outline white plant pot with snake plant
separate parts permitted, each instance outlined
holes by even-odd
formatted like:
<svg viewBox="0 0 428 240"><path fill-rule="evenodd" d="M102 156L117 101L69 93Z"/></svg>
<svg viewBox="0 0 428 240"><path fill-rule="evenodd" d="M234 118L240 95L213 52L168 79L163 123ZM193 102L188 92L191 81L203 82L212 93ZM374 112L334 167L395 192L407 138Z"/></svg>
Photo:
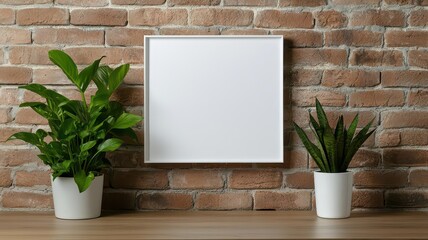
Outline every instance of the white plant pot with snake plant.
<svg viewBox="0 0 428 240"><path fill-rule="evenodd" d="M40 151L39 158L51 168L55 216L62 219L84 219L100 217L103 186L103 180L102 169L108 167L109 163L105 156L106 152L114 151L122 145L125 139L132 139L137 142L137 136L132 128L141 121L142 117L126 112L121 103L114 101L110 101L110 97L121 84L129 69L129 64L125 64L113 69L107 66L100 65L103 56L79 72L75 63L64 51L52 50L48 54L51 61L60 68L70 81L76 86L81 98L80 100L70 99L53 90L38 84L30 84L20 87L37 94L46 100L45 102L24 102L19 107L30 107L38 114L47 119L50 128L49 132L39 128L36 132L20 132L12 135L9 140L19 139L36 146ZM86 100L85 92L92 81L97 88L96 93Z"/></svg>
<svg viewBox="0 0 428 240"><path fill-rule="evenodd" d="M352 197L353 177L352 172L347 171L350 162L357 151L367 139L376 129L370 130L373 120L356 133L359 119L358 113L354 118L347 129L345 125L343 116L340 116L334 128L330 127L327 116L317 98L316 101L316 110L318 121L309 113L310 123L310 130L314 136L315 142L311 141L305 131L294 122L294 127L308 152L319 168L314 174L316 209L318 217L325 218L346 218L350 216L352 204Z"/></svg>

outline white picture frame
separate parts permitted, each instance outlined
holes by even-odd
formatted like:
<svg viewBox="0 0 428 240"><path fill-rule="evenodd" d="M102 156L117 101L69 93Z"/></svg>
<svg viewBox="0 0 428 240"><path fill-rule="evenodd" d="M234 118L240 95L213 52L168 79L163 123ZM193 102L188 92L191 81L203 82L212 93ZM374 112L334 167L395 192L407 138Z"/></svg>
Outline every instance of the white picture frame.
<svg viewBox="0 0 428 240"><path fill-rule="evenodd" d="M283 36L145 36L144 43L144 163L283 163L284 134L283 126Z"/></svg>

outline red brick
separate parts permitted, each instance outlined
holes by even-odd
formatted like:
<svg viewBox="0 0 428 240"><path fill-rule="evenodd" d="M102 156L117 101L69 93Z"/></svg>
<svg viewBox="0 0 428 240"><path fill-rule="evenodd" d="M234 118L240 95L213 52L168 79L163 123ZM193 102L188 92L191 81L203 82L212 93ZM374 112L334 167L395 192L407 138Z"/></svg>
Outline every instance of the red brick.
<svg viewBox="0 0 428 240"><path fill-rule="evenodd" d="M416 130L408 129L403 129L400 133L400 145L407 146L428 146L428 129L420 129Z"/></svg>
<svg viewBox="0 0 428 240"><path fill-rule="evenodd" d="M363 30L333 30L335 31L325 32L325 45L328 46L340 46L340 45L360 47L365 46L381 46L382 42L382 33L378 32Z"/></svg>
<svg viewBox="0 0 428 240"><path fill-rule="evenodd" d="M252 208L252 198L250 194L251 193L243 192L236 193L232 192L225 193L201 193L197 195L195 204L195 208L201 210L247 210Z"/></svg>
<svg viewBox="0 0 428 240"><path fill-rule="evenodd" d="M409 60L409 65L418 67L428 69L428 51L426 50L410 50L409 53L408 62Z"/></svg>
<svg viewBox="0 0 428 240"><path fill-rule="evenodd" d="M413 91L409 92L408 99L408 104L414 106L428 106L428 91L424 90L415 90L417 91Z"/></svg>
<svg viewBox="0 0 428 240"><path fill-rule="evenodd" d="M137 167L140 158L142 158L143 154L142 152L132 151L116 151L108 153L107 153L106 157L111 163L114 168L133 168Z"/></svg>
<svg viewBox="0 0 428 240"><path fill-rule="evenodd" d="M261 210L273 210L271 209L280 210L306 210L311 209L311 193L306 191L298 192L282 192L260 191L256 191L254 198L254 209Z"/></svg>
<svg viewBox="0 0 428 240"><path fill-rule="evenodd" d="M417 187L428 187L428 170L418 169L416 169L412 171L411 170L409 178L410 186Z"/></svg>
<svg viewBox="0 0 428 240"><path fill-rule="evenodd" d="M225 0L224 3L225 6L264 6L264 7L268 6L272 7L276 7L277 3L277 0Z"/></svg>
<svg viewBox="0 0 428 240"><path fill-rule="evenodd" d="M15 122L19 124L40 124L44 125L48 124L48 121L30 108L22 108L18 110L15 117Z"/></svg>
<svg viewBox="0 0 428 240"><path fill-rule="evenodd" d="M70 12L70 23L74 25L79 25L100 26L125 26L127 23L127 11L122 9L103 8L101 9L76 9Z"/></svg>
<svg viewBox="0 0 428 240"><path fill-rule="evenodd" d="M111 0L112 5L113 4L122 5L160 5L164 4L166 0Z"/></svg>
<svg viewBox="0 0 428 240"><path fill-rule="evenodd" d="M312 28L314 27L314 20L311 12L298 12L300 13L293 12L289 12L274 10L265 10L258 12L256 17L254 25L257 27L266 28Z"/></svg>
<svg viewBox="0 0 428 240"><path fill-rule="evenodd" d="M419 0L414 1L416 0L384 0L385 3L391 5L407 5L412 4L417 1Z"/></svg>
<svg viewBox="0 0 428 240"><path fill-rule="evenodd" d="M214 170L174 170L171 175L171 188L176 189L218 189L224 187L224 181L221 172Z"/></svg>
<svg viewBox="0 0 428 240"><path fill-rule="evenodd" d="M323 6L327 4L326 0L279 0L279 7L310 7Z"/></svg>
<svg viewBox="0 0 428 240"><path fill-rule="evenodd" d="M220 31L217 29L205 28L207 29L191 28L163 28L159 30L160 35L216 35L220 34Z"/></svg>
<svg viewBox="0 0 428 240"><path fill-rule="evenodd" d="M345 14L342 13L334 10L329 10L325 11L322 11L316 14L317 24L319 26L325 28L340 28L346 26L348 20Z"/></svg>
<svg viewBox="0 0 428 240"><path fill-rule="evenodd" d="M195 9L190 12L190 22L192 25L203 26L218 26L216 25L225 26L247 26L251 24L253 20L253 11L236 9L225 9L205 8L200 9Z"/></svg>
<svg viewBox="0 0 428 240"><path fill-rule="evenodd" d="M384 207L384 201L383 192L379 191L375 191L357 190L358 191L353 191L352 202L352 207L357 208L380 208Z"/></svg>
<svg viewBox="0 0 428 240"><path fill-rule="evenodd" d="M395 208L424 208L428 207L428 192L424 191L416 190L415 191L409 190L399 190L401 191L388 192L386 193L386 197L385 201L386 203L386 207Z"/></svg>
<svg viewBox="0 0 428 240"><path fill-rule="evenodd" d="M359 115L359 120L357 126L358 127L363 127L367 125L368 123L374 119L372 126L376 126L377 124L378 118L376 112L370 111L366 111L362 110L356 111L348 110L334 111L326 110L327 117L329 122L333 125L332 123L337 123L337 121L340 115L343 115L345 125L349 126L357 114ZM314 111L313 115L316 120L316 115Z"/></svg>
<svg viewBox="0 0 428 240"><path fill-rule="evenodd" d="M18 0L20 1L14 0L0 0L1 5L2 4L15 5L22 5L39 4L51 3L54 1L52 0Z"/></svg>
<svg viewBox="0 0 428 240"><path fill-rule="evenodd" d="M2 197L2 206L5 208L24 208L53 209L53 199L51 194L37 193L28 192L6 191L8 192L3 192Z"/></svg>
<svg viewBox="0 0 428 240"><path fill-rule="evenodd" d="M402 187L407 185L408 172L400 170L363 170L365 171L356 172L354 175L354 186L358 188L393 188Z"/></svg>
<svg viewBox="0 0 428 240"><path fill-rule="evenodd" d="M400 111L398 112L384 112L382 115L382 124L384 128L398 128L411 127L428 128L428 121L425 120L428 119L428 111Z"/></svg>
<svg viewBox="0 0 428 240"><path fill-rule="evenodd" d="M378 6L379 5L381 0L332 0L332 4L335 5L374 5Z"/></svg>
<svg viewBox="0 0 428 240"><path fill-rule="evenodd" d="M39 44L58 44L81 45L104 45L104 32L100 30L84 30L76 28L59 29L51 28L39 28L35 29L33 39L34 37L34 43Z"/></svg>
<svg viewBox="0 0 428 240"><path fill-rule="evenodd" d="M144 69L142 68L130 68L130 69L124 80L125 85L126 84L133 85L143 85L144 79Z"/></svg>
<svg viewBox="0 0 428 240"><path fill-rule="evenodd" d="M291 173L286 175L285 178L285 182L286 186L290 188L303 189L313 189L314 187L314 179L313 172L294 172L296 173Z"/></svg>
<svg viewBox="0 0 428 240"><path fill-rule="evenodd" d="M26 149L3 149L5 150L0 150L0 166L7 167L11 167L24 165L30 163L36 163L41 164L41 160L37 157L38 151Z"/></svg>
<svg viewBox="0 0 428 240"><path fill-rule="evenodd" d="M26 143L20 140L15 140L7 141L8 138L15 133L24 131L26 132L30 132L31 129L27 128L9 127L2 127L2 131L0 131L0 143L6 144L9 145L21 145L26 144Z"/></svg>
<svg viewBox="0 0 428 240"><path fill-rule="evenodd" d="M31 43L31 31L26 29L22 29L6 27L1 27L0 30L2 34L0 36L0 44L27 44Z"/></svg>
<svg viewBox="0 0 428 240"><path fill-rule="evenodd" d="M344 86L351 87L372 87L380 84L380 72L374 71L352 70L346 69L341 70L325 70L323 75L322 84L323 86L332 87L340 87Z"/></svg>
<svg viewBox="0 0 428 240"><path fill-rule="evenodd" d="M233 170L230 176L229 183L229 188L240 189L250 189L257 188L255 189L263 188L267 189L276 188L280 188L282 184L282 172L278 171L266 170Z"/></svg>
<svg viewBox="0 0 428 240"><path fill-rule="evenodd" d="M26 84L30 82L32 77L32 70L29 68L21 67L5 66L1 66L0 69L0 84Z"/></svg>
<svg viewBox="0 0 428 240"><path fill-rule="evenodd" d="M61 5L81 6L84 7L98 7L107 6L109 2L108 0L93 0L89 1L85 0L56 0L55 3Z"/></svg>
<svg viewBox="0 0 428 240"><path fill-rule="evenodd" d="M85 65L90 64L97 58L105 56L102 61L103 64L117 64L121 63L138 64L142 64L144 60L143 48L139 48L127 47L128 48L114 47L107 48L99 47L79 47L77 48L69 48L65 50L73 59L77 64Z"/></svg>
<svg viewBox="0 0 428 240"><path fill-rule="evenodd" d="M186 9L167 9L149 8L144 9L137 9L129 11L129 24L132 25L154 26L171 25L187 25L187 21L188 15Z"/></svg>
<svg viewBox="0 0 428 240"><path fill-rule="evenodd" d="M319 90L294 89L292 95L292 101L294 105L301 106L315 106L315 97L321 102L323 106L344 106L346 102L346 96L342 93L333 91Z"/></svg>
<svg viewBox="0 0 428 240"><path fill-rule="evenodd" d="M23 26L34 25L64 25L69 23L69 13L67 9L59 8L54 8L51 7L47 8L31 8L21 9L17 11L16 16L16 23Z"/></svg>
<svg viewBox="0 0 428 240"><path fill-rule="evenodd" d="M296 149L298 148L284 151L284 166L283 168L291 169L292 168L306 168L308 164L308 156L306 150L307 149Z"/></svg>
<svg viewBox="0 0 428 240"><path fill-rule="evenodd" d="M45 84L54 85L69 85L73 84L71 82L62 71L61 69L55 68L56 69L48 68L35 68L37 69L33 69L33 83Z"/></svg>
<svg viewBox="0 0 428 240"><path fill-rule="evenodd" d="M295 49L291 49L291 61L294 66L327 66L332 65L341 66L345 66L347 62L347 54L346 50L342 49L326 49L304 48L297 48Z"/></svg>
<svg viewBox="0 0 428 240"><path fill-rule="evenodd" d="M420 9L421 10L412 11L410 14L409 20L409 24L412 26L427 26L428 24L428 10Z"/></svg>
<svg viewBox="0 0 428 240"><path fill-rule="evenodd" d="M102 209L113 210L135 210L136 206L136 194L134 191L118 192L112 192L104 191L103 195L102 204Z"/></svg>
<svg viewBox="0 0 428 240"><path fill-rule="evenodd" d="M354 156L349 165L350 168L371 167L378 167L382 159L382 157L380 153L375 151L363 149L360 149Z"/></svg>
<svg viewBox="0 0 428 240"><path fill-rule="evenodd" d="M166 189L168 186L168 177L166 171L151 171L133 170L128 171L114 171L112 178L112 184L113 188L119 188L140 189Z"/></svg>
<svg viewBox="0 0 428 240"><path fill-rule="evenodd" d="M278 30L280 31L273 31L272 34L277 35L283 35L284 39L284 41L288 42L290 45L289 47L318 47L322 46L323 42L322 37L322 33L320 32L310 31L290 30L284 31Z"/></svg>
<svg viewBox="0 0 428 240"><path fill-rule="evenodd" d="M0 187L10 187L12 185L11 170L9 169L2 169L4 168L0 169Z"/></svg>
<svg viewBox="0 0 428 240"><path fill-rule="evenodd" d="M135 29L117 28L114 28L106 30L106 42L108 45L115 46L143 46L144 44L144 36L147 35L153 35L154 31L153 30L143 29Z"/></svg>
<svg viewBox="0 0 428 240"><path fill-rule="evenodd" d="M0 124L2 124L7 123L11 121L11 114L10 116L11 108L9 107L0 107Z"/></svg>
<svg viewBox="0 0 428 240"><path fill-rule="evenodd" d="M44 65L48 65L52 64L49 59L48 56L48 51L54 49L50 47L40 46L15 46L17 47L12 47L9 51L9 62L12 64L27 64Z"/></svg>
<svg viewBox="0 0 428 240"><path fill-rule="evenodd" d="M428 71L405 70L401 71L385 71L381 73L381 78L382 86L385 87L428 87Z"/></svg>
<svg viewBox="0 0 428 240"><path fill-rule="evenodd" d="M7 8L0 8L0 25L5 25L14 24L15 22L15 13L13 9Z"/></svg>
<svg viewBox="0 0 428 240"><path fill-rule="evenodd" d="M355 92L350 95L349 102L350 107L392 107L403 106L405 101L404 94L403 90L367 90L363 91Z"/></svg>
<svg viewBox="0 0 428 240"><path fill-rule="evenodd" d="M422 149L385 149L383 153L383 161L386 166L394 166L405 167L416 166L414 167L420 166L424 167L428 166L428 150Z"/></svg>
<svg viewBox="0 0 428 240"><path fill-rule="evenodd" d="M366 26L375 25L387 27L401 27L405 25L405 16L402 11L394 10L368 10L364 11L354 12L351 19L350 24L352 26Z"/></svg>
<svg viewBox="0 0 428 240"><path fill-rule="evenodd" d="M290 78L292 86L307 86L318 85L322 82L321 81L323 75L323 71L319 70L303 69L295 69L297 70L292 70Z"/></svg>
<svg viewBox="0 0 428 240"><path fill-rule="evenodd" d="M387 66L403 66L404 57L402 52L397 50L383 50L383 51L363 49L356 49L351 52L350 64L359 66L363 65L364 66L376 67Z"/></svg>
<svg viewBox="0 0 428 240"><path fill-rule="evenodd" d="M387 46L390 47L428 47L428 31L387 31L385 34L385 41Z"/></svg>
<svg viewBox="0 0 428 240"><path fill-rule="evenodd" d="M185 193L177 193L165 192L163 193L145 193L141 194L138 198L138 209L162 210L185 210L193 208L193 202L192 195Z"/></svg>
<svg viewBox="0 0 428 240"><path fill-rule="evenodd" d="M50 172L46 171L17 171L15 177L15 182L16 186L31 187L37 186L38 185L49 186L51 185Z"/></svg>
<svg viewBox="0 0 428 240"><path fill-rule="evenodd" d="M401 140L400 132L392 130L385 130L387 131L383 131L379 134L378 141L378 146L381 147L390 147L397 146L400 144Z"/></svg>

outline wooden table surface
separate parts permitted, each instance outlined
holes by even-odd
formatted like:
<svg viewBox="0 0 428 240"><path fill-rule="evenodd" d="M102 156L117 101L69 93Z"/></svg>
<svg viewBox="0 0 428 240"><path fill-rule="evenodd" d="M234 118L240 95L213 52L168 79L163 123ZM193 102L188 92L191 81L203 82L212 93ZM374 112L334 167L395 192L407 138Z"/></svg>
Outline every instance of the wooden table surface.
<svg viewBox="0 0 428 240"><path fill-rule="evenodd" d="M153 239L302 239L318 238L367 239L428 239L428 212L361 212L353 213L350 219L332 220L317 218L314 212L246 211L223 211L213 212L203 211L193 212L171 211L160 211L158 212L105 212L101 218L86 220L61 220L54 217L52 212L0 212L0 239L10 240L17 239Z"/></svg>

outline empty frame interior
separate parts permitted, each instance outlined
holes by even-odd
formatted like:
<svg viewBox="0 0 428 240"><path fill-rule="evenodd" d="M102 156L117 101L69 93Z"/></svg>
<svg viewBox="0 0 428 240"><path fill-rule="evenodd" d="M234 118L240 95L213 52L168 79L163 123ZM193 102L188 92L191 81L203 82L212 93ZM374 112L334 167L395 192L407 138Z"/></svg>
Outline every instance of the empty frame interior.
<svg viewBox="0 0 428 240"><path fill-rule="evenodd" d="M214 163L263 162L283 162L283 36L146 36L145 41L145 106L144 110L145 150L145 163Z"/></svg>

